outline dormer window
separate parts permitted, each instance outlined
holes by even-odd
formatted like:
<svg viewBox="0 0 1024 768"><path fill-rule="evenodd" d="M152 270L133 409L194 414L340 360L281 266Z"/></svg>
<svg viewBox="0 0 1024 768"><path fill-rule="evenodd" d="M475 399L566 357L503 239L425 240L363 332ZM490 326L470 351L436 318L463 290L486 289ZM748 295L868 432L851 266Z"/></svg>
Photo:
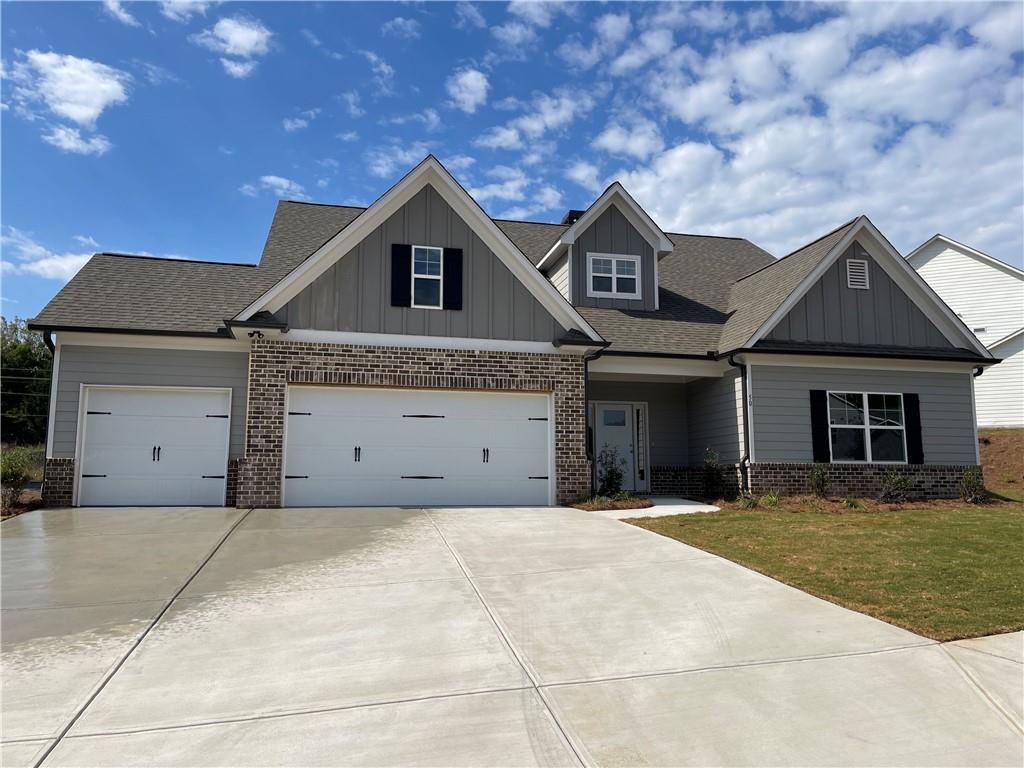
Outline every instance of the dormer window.
<svg viewBox="0 0 1024 768"><path fill-rule="evenodd" d="M589 297L599 297L633 299L641 299L640 278L640 256L593 253L587 253L588 274L587 291Z"/></svg>

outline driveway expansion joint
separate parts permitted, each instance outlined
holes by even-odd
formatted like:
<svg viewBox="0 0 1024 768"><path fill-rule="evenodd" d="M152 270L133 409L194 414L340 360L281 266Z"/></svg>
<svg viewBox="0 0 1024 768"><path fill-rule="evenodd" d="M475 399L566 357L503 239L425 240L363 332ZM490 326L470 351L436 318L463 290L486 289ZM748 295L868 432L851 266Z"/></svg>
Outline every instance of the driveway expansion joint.
<svg viewBox="0 0 1024 768"><path fill-rule="evenodd" d="M184 591L232 534L253 510L251 507L234 521L180 587L164 604L158 613L147 625L119 660L112 665L89 694L83 703L42 752L33 764L33 768L39 768L68 733L106 686L138 648L167 612L178 596Z"/></svg>
<svg viewBox="0 0 1024 768"><path fill-rule="evenodd" d="M1024 726L994 698L970 670L965 667L943 644L939 645L946 657L950 660L972 688L993 708L997 711L1016 733L1024 736Z"/></svg>

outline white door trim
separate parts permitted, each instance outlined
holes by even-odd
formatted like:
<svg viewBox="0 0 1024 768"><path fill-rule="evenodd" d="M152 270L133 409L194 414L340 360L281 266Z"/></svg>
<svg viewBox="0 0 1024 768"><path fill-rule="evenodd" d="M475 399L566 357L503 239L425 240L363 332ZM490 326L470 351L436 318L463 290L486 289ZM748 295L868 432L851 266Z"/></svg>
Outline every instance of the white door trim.
<svg viewBox="0 0 1024 768"><path fill-rule="evenodd" d="M631 431L631 437L633 441L633 482L636 493L650 493L651 476L650 449L650 423L648 411L648 403L644 401L632 401L620 399L610 400L591 400L588 405L593 432L595 458L598 451L598 421L596 417L598 406L618 404L632 406ZM642 447L644 459L644 478L642 482L638 476L637 450L638 451L636 428L637 423L636 414L639 410L643 414L644 434L644 443ZM594 477L596 482L597 465L595 460L593 469ZM641 484L646 487L640 489Z"/></svg>
<svg viewBox="0 0 1024 768"><path fill-rule="evenodd" d="M79 384L79 394L75 453L74 458L75 468L73 478L72 506L79 506L80 479L83 463L83 452L85 441L87 401L90 390L99 389L146 391L191 391L226 392L228 397L227 441L224 462L224 491L222 505L227 506L227 483L231 444L231 412L233 391L231 387L175 386L151 385Z"/></svg>

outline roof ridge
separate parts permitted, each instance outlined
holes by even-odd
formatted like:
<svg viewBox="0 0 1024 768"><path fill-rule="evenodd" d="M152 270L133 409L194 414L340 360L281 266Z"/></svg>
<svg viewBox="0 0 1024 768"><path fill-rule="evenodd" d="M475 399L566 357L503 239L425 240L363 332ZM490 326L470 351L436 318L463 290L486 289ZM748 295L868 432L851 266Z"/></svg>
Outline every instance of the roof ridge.
<svg viewBox="0 0 1024 768"><path fill-rule="evenodd" d="M788 258L823 240L857 221L861 216L859 215L838 226L821 236L814 239L781 257L778 258L773 262L764 266L757 270L737 279L733 284L734 285L765 270L775 266L781 263Z"/></svg>
<svg viewBox="0 0 1024 768"><path fill-rule="evenodd" d="M136 254L106 251L93 253L94 257L98 255L122 258L143 259L153 261L169 261L178 263L207 264L213 264L231 266L255 267L258 265L252 263L232 262L171 257L167 256L153 256L142 254Z"/></svg>
<svg viewBox="0 0 1024 768"><path fill-rule="evenodd" d="M520 223L537 225L561 227L567 227L570 225L565 225L553 222L545 222L525 220L502 218L492 218L492 221L497 222L516 223Z"/></svg>
<svg viewBox="0 0 1024 768"><path fill-rule="evenodd" d="M287 199L283 198L278 201L281 203L289 203L299 205L304 205L337 208L346 208L360 210L365 210L368 206L329 203L303 200Z"/></svg>

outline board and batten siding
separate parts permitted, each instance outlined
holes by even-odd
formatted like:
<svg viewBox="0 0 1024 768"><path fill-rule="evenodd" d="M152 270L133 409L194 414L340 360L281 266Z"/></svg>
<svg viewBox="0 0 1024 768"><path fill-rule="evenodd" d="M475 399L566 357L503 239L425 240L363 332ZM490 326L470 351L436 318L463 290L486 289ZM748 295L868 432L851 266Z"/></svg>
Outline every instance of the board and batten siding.
<svg viewBox="0 0 1024 768"><path fill-rule="evenodd" d="M603 381L591 379L589 386L589 401L634 402L646 402L648 407L648 436L651 466L685 466L688 462L687 439L687 410L684 384L643 382ZM595 446L595 452L600 452L600 446Z"/></svg>
<svg viewBox="0 0 1024 768"><path fill-rule="evenodd" d="M237 458L244 454L248 357L247 352L232 352L69 345L61 345L53 429L53 457L74 457L76 446L80 384L90 384L152 386L228 387L232 389L231 412L230 457Z"/></svg>
<svg viewBox="0 0 1024 768"><path fill-rule="evenodd" d="M585 230L578 236L571 249L573 262L571 271L573 303L577 306L640 310L654 310L656 305L655 264L655 255L652 247L613 203ZM641 299L593 298L587 296L587 253L595 253L640 256L641 286Z"/></svg>
<svg viewBox="0 0 1024 768"><path fill-rule="evenodd" d="M703 464L706 450L710 448L716 451L722 464L734 464L739 462L743 455L743 438L742 379L737 371L732 371L721 377L699 379L686 384L686 405L689 426L688 437L688 452L690 465L698 466Z"/></svg>
<svg viewBox="0 0 1024 768"><path fill-rule="evenodd" d="M428 185L275 314L292 328L338 331L550 342L565 333L550 314L470 228L434 188ZM423 309L391 306L391 247L394 243L463 249L463 310Z"/></svg>
<svg viewBox="0 0 1024 768"><path fill-rule="evenodd" d="M854 244L833 264L765 338L770 341L782 341L951 348L953 346L917 306L858 243ZM852 289L847 286L846 261L851 258L867 260L870 284L868 289Z"/></svg>
<svg viewBox="0 0 1024 768"><path fill-rule="evenodd" d="M1008 269L963 253L943 241L936 241L918 252L910 263L940 297L964 322L987 347L1024 326L1024 277Z"/></svg>
<svg viewBox="0 0 1024 768"><path fill-rule="evenodd" d="M991 348L992 355L1002 360L998 364L986 368L983 374L975 380L975 392L978 424L982 427L1013 428L1024 427L1024 333Z"/></svg>
<svg viewBox="0 0 1024 768"><path fill-rule="evenodd" d="M755 462L813 462L810 402L810 390L854 392L915 393L919 396L925 464L973 464L977 461L970 372L929 372L752 365L751 370L752 408L752 454Z"/></svg>

